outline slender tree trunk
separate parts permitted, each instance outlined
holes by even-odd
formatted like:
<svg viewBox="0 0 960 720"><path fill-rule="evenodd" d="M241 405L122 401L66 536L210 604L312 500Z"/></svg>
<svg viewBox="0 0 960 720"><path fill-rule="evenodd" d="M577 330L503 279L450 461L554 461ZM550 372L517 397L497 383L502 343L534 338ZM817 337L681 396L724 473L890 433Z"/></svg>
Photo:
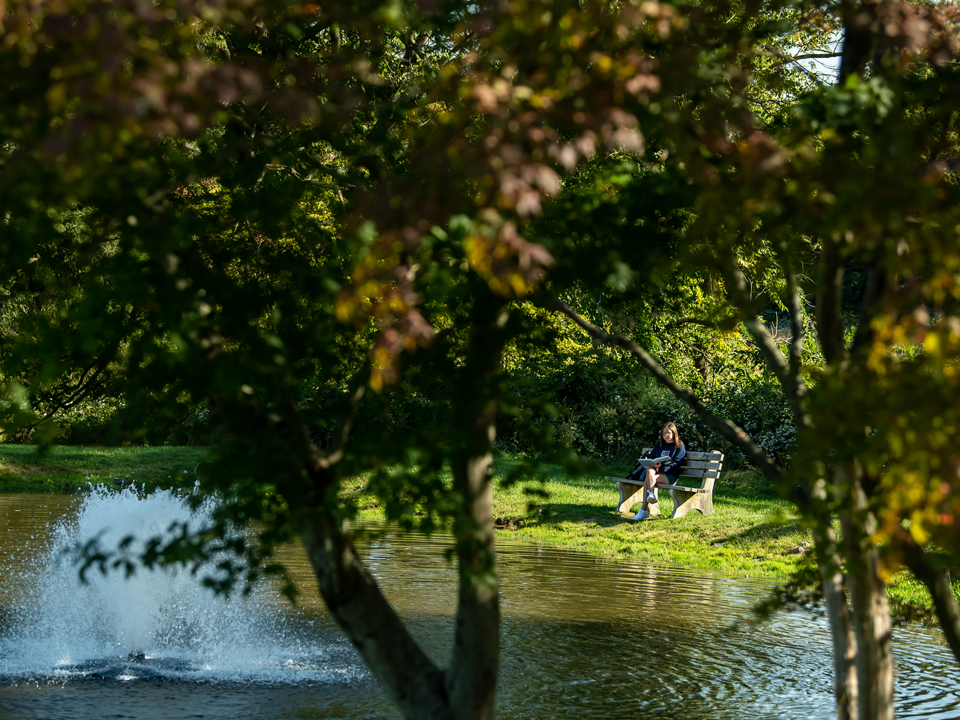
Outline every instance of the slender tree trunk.
<svg viewBox="0 0 960 720"><path fill-rule="evenodd" d="M836 711L838 720L858 720L857 650L856 638L852 629L836 535L827 517L814 532L814 537L821 580L831 632L833 649Z"/></svg>
<svg viewBox="0 0 960 720"><path fill-rule="evenodd" d="M836 469L837 486L847 491L850 503L840 514L847 567L847 579L850 591L857 648L857 665L859 720L893 720L893 681L894 665L891 648L891 619L885 584L880 575L880 563L878 550L870 539L877 522L867 507L860 468L855 465Z"/></svg>
<svg viewBox="0 0 960 720"><path fill-rule="evenodd" d="M455 718L466 720L490 720L493 716L499 649L499 599L492 512L492 489L490 481L495 405L492 400L473 428L477 445L488 449L482 455L466 457L454 471L455 489L466 498L466 515L455 527L460 579L459 602L452 660L446 674L447 688Z"/></svg>
<svg viewBox="0 0 960 720"><path fill-rule="evenodd" d="M462 511L455 521L454 530L460 577L459 601L452 661L446 673L446 685L455 717L459 720L493 720L499 650L499 599L492 510L491 470L497 405L495 396L502 351L502 329L507 319L502 300L491 293L486 301L479 301L474 308L469 360L460 372L455 390L468 432L453 462L454 491L460 495Z"/></svg>

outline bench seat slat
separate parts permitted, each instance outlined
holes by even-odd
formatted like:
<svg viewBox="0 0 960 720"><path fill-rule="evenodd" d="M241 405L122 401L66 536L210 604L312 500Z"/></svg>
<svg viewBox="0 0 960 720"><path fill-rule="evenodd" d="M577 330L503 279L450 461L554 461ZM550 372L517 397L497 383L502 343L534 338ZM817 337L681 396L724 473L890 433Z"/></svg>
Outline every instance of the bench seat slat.
<svg viewBox="0 0 960 720"><path fill-rule="evenodd" d="M670 489L688 492L706 493L708 490L701 488L696 488L680 485L674 485L658 483L654 487L662 489ZM624 483L641 486L645 483L641 480L632 480L630 479L605 476L605 480Z"/></svg>
<svg viewBox="0 0 960 720"><path fill-rule="evenodd" d="M721 470L718 468L703 469L697 468L689 468L684 466L678 476L683 477L710 478L718 478Z"/></svg>
<svg viewBox="0 0 960 720"><path fill-rule="evenodd" d="M674 490L693 493L706 493L710 491L703 488L696 488L678 485L657 484L653 486L656 488Z"/></svg>
<svg viewBox="0 0 960 720"><path fill-rule="evenodd" d="M688 451L685 456L689 460L721 462L723 458L723 453L717 452L708 453L702 452ZM641 454L645 454L652 449L645 448Z"/></svg>
<svg viewBox="0 0 960 720"><path fill-rule="evenodd" d="M703 461L693 460L687 461L685 460L683 467L684 470L690 468L713 468L715 469L719 467L720 463L716 461Z"/></svg>

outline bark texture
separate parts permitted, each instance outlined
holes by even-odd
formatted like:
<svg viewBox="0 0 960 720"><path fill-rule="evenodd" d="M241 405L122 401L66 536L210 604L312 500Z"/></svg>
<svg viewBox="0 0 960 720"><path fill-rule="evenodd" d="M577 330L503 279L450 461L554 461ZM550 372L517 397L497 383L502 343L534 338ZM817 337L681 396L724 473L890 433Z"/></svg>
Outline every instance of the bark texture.
<svg viewBox="0 0 960 720"><path fill-rule="evenodd" d="M304 534L303 541L326 605L404 716L415 720L489 720L493 719L499 648L499 600L492 509L491 467L497 404L495 394L502 339L499 334L506 317L498 314L499 303L480 303L471 338L469 359L454 382L463 425L451 431L451 440L458 444L451 461L458 507L453 529L459 568L459 598L451 663L445 671L437 667L419 647L383 595L356 552L347 527L335 511L336 467L349 433L349 420L342 422L330 455L312 460L308 471L313 481L318 506ZM362 386L353 394L353 410L362 396Z"/></svg>
<svg viewBox="0 0 960 720"><path fill-rule="evenodd" d="M467 432L453 460L454 491L459 495L461 512L453 523L460 580L459 597L452 661L446 673L446 688L457 720L491 720L493 716L499 652L499 599L492 510L491 470L497 403L494 395L502 348L502 329L507 319L506 311L501 312L502 302L492 297L474 308L470 358L457 379L455 390L459 406L463 408Z"/></svg>
<svg viewBox="0 0 960 720"><path fill-rule="evenodd" d="M843 329L840 311L844 268L837 241L825 241L820 260L820 269L821 277L816 304L817 312L817 327L820 344L825 359L829 365L845 358L846 350L843 343Z"/></svg>
<svg viewBox="0 0 960 720"><path fill-rule="evenodd" d="M467 515L457 529L457 550L460 578L459 600L452 662L446 673L446 685L455 717L464 720L488 720L493 718L493 704L496 685L499 648L499 600L495 558L490 475L493 455L488 451L481 456L466 458L454 472L455 487L466 499ZM486 415L475 422L474 430L491 448L494 435L493 416L494 408L491 404Z"/></svg>
<svg viewBox="0 0 960 720"><path fill-rule="evenodd" d="M880 575L880 560L878 550L870 539L875 530L875 520L867 507L859 467L841 466L835 470L837 488L847 488L849 503L840 514L848 581L857 647L857 667L859 720L893 720L893 686L894 664L891 647L891 620L885 584Z"/></svg>
<svg viewBox="0 0 960 720"><path fill-rule="evenodd" d="M447 694L444 673L434 665L410 635L359 558L343 524L328 517L310 524L304 535L304 545L319 583L321 593L328 608L386 691L398 706L405 717L420 720L451 720L455 717Z"/></svg>
<svg viewBox="0 0 960 720"><path fill-rule="evenodd" d="M852 627L838 547L838 539L829 522L821 522L819 528L813 532L818 560L818 566L831 632L834 663L834 687L836 711L838 720L858 720L858 691L856 657L857 653L857 643Z"/></svg>

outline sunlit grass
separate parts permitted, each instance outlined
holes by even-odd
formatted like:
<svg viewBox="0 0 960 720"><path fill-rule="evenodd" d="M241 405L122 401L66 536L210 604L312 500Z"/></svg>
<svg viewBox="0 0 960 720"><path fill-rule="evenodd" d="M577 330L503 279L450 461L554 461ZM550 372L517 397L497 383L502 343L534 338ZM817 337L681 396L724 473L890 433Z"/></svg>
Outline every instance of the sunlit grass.
<svg viewBox="0 0 960 720"><path fill-rule="evenodd" d="M634 523L617 511L618 494L613 483L603 479L604 475L622 477L628 468L615 465L593 475L569 478L557 469L544 483L518 483L505 487L502 478L512 468L510 460L501 460L495 465L494 514L499 524L512 529L502 531L538 543L579 549L599 555L634 559L640 562L674 564L738 574L786 577L800 564L809 561L798 548L812 539L788 503L778 498L759 474L747 471L724 473L714 491L715 513L706 517L695 511L678 521L668 519L673 507L668 492L660 491L662 518ZM526 492L531 487L545 491L549 497L541 498Z"/></svg>
<svg viewBox="0 0 960 720"><path fill-rule="evenodd" d="M927 624L935 622L935 614L932 598L928 590L924 584L912 576L909 572L904 571L895 575L888 583L888 596L893 616L902 620ZM952 582L951 587L955 597L960 598L960 582Z"/></svg>
<svg viewBox="0 0 960 720"><path fill-rule="evenodd" d="M42 450L35 446L21 445L0 445L0 491L13 492L69 492L88 483L93 484L127 482L150 485L161 484L166 487L183 485L192 486L195 480L194 470L207 453L207 449L200 447L112 447L53 446Z"/></svg>

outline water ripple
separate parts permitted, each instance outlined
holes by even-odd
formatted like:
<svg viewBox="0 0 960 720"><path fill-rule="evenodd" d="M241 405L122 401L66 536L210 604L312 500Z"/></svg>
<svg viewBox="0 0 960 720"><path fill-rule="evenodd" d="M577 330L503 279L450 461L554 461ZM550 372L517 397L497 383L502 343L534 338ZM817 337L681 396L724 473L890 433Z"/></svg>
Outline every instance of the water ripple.
<svg viewBox="0 0 960 720"><path fill-rule="evenodd" d="M499 559L501 573L502 647L497 705L499 717L552 718L565 716L615 718L745 718L785 720L834 717L830 634L822 613L782 612L761 622L751 610L771 590L770 582L701 573L676 568L603 560L576 552L521 544L501 535ZM50 601L47 563L57 539L57 518L75 512L70 500L0 497L0 514L13 520L0 529L0 568L8 582L0 585L0 705L4 719L132 717L141 718L286 718L397 717L395 712L319 601L312 571L301 547L284 547L281 557L304 592L300 607L291 608L266 586L248 603L226 609L183 591L173 594L187 605L170 615L156 614L160 607L177 610L173 602L140 605L137 594L167 592L119 582L108 587L115 593L131 593L110 612L129 608L133 616L103 627L89 620L106 611L70 605L81 601L62 591L54 608L37 609ZM376 579L425 650L440 664L448 662L453 634L457 576L455 566L444 558L445 538L375 533L359 547ZM960 695L956 665L939 632L898 626L892 640L897 664L897 713L900 718L956 719ZM138 663L114 634L125 622L158 617L175 620L161 628L131 629L154 644Z"/></svg>

